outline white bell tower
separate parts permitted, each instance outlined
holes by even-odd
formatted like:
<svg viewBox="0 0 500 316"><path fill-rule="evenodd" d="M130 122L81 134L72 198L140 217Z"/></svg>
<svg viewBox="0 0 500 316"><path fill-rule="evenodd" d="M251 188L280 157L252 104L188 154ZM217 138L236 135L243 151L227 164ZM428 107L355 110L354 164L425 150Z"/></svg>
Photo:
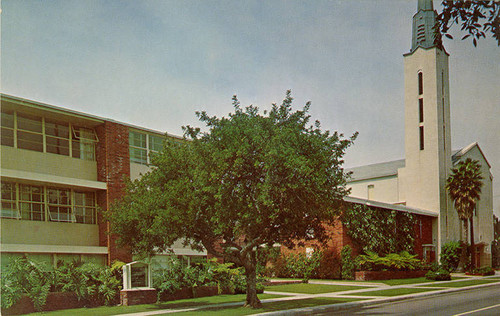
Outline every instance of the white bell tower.
<svg viewBox="0 0 500 316"><path fill-rule="evenodd" d="M444 187L452 166L451 154L449 84L448 54L445 50L434 43L434 32L433 28L437 14L433 9L432 0L418 0L417 14L413 15L413 25L412 44L410 52L404 55L405 99L405 168L400 171L402 177L401 183L405 196L406 205L436 212L439 216L433 225L433 242L437 247L436 251L440 254L440 245L451 239L459 239L448 235L448 216L454 212Z"/></svg>

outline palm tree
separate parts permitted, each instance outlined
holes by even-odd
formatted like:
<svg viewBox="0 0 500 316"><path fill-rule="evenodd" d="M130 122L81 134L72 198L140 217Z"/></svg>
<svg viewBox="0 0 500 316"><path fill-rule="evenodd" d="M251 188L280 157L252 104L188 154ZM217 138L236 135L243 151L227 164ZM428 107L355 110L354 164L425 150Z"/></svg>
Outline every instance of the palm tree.
<svg viewBox="0 0 500 316"><path fill-rule="evenodd" d="M477 202L480 198L481 189L482 185L481 166L478 161L468 158L464 161L460 161L455 168L452 169L451 175L447 178L446 188L448 191L450 197L453 201L459 217L464 223L465 241L467 240L468 230L468 222L470 222L470 232L472 263L472 268L474 268L475 262L475 251L473 223L473 215ZM461 258L459 265L459 269L463 269L466 256L466 248L463 246Z"/></svg>

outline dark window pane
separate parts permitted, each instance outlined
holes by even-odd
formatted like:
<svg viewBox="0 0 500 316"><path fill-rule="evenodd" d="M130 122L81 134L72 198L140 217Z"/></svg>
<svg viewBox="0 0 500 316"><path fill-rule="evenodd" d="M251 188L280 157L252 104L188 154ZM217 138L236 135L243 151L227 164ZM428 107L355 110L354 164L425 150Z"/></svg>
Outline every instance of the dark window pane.
<svg viewBox="0 0 500 316"><path fill-rule="evenodd" d="M13 113L3 112L1 112L1 126L3 127L14 128L14 117Z"/></svg>
<svg viewBox="0 0 500 316"><path fill-rule="evenodd" d="M419 100L419 121L420 123L424 122L424 115L423 100L421 97Z"/></svg>
<svg viewBox="0 0 500 316"><path fill-rule="evenodd" d="M422 126L421 125L419 129L420 141L420 150L424 150L424 127Z"/></svg>
<svg viewBox="0 0 500 316"><path fill-rule="evenodd" d="M47 135L51 136L55 136L63 138L69 138L69 125L67 124L63 124L46 120L45 123L45 131Z"/></svg>
<svg viewBox="0 0 500 316"><path fill-rule="evenodd" d="M43 152L43 137L41 134L37 134L28 132L18 131L17 134L18 137L17 142L18 148L32 150L36 151Z"/></svg>
<svg viewBox="0 0 500 316"><path fill-rule="evenodd" d="M46 152L64 155L69 155L69 141L65 139L56 138L47 136L46 139Z"/></svg>
<svg viewBox="0 0 500 316"><path fill-rule="evenodd" d="M14 145L14 131L11 129L1 127L1 145L13 147Z"/></svg>
<svg viewBox="0 0 500 316"><path fill-rule="evenodd" d="M18 115L18 119L17 117L18 123L18 129L22 130L35 132L40 133L42 133L42 122L41 118L32 116Z"/></svg>
<svg viewBox="0 0 500 316"><path fill-rule="evenodd" d="M418 74L418 88L419 94L423 94L423 74L424 73L420 72Z"/></svg>

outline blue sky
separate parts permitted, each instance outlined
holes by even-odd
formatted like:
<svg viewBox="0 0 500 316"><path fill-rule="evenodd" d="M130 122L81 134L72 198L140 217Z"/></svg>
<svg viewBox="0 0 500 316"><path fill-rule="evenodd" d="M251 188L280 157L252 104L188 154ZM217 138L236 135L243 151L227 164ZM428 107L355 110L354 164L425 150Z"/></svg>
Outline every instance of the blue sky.
<svg viewBox="0 0 500 316"><path fill-rule="evenodd" d="M321 121L323 128L350 134L358 130L360 135L346 156L347 167L404 158L403 54L408 52L411 44L411 17L416 11L416 0L290 1L178 1L134 1L118 0L96 1L85 0L71 1L3 0L1 18L1 92L179 135L183 125L198 125L194 112L202 109L213 115L226 115L232 110L231 97L236 93L243 105L255 104L263 109L282 99L287 89L292 89L296 107L301 107L310 99L313 118ZM454 41L446 40L445 46L450 55L450 77L452 128L452 147L457 149L477 140L492 165L495 184L495 211L500 214L500 50L492 39L481 40L475 49L470 41L460 41L459 33ZM435 0L435 8L439 11L441 6Z"/></svg>

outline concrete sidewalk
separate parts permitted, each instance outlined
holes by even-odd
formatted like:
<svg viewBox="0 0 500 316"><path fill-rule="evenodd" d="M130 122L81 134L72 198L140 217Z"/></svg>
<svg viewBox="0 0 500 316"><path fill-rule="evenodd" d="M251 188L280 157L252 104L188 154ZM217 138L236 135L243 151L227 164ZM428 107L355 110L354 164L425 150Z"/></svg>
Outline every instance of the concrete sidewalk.
<svg viewBox="0 0 500 316"><path fill-rule="evenodd" d="M349 298L361 298L362 300L353 302L324 305L271 312L261 313L255 315L310 315L316 312L330 312L359 307L403 300L440 294L467 290L475 288L486 287L500 284L499 274L485 277L467 276L467 279L463 279L448 281L429 282L391 286L383 283L364 283L336 281L327 281L315 280L309 283L314 284L343 285L366 287L362 289L357 289L335 292L315 294L298 293L275 291L266 291L263 293L282 295L286 297L284 297L262 300L262 303L268 303L324 297L344 299ZM194 307L174 309L166 309L147 312L143 312L117 315L120 316L144 316L176 313L180 312L197 311L203 312L203 310L208 308L225 307L242 306L244 302L234 302L219 304L198 306ZM386 297L376 296L356 295L357 293L402 288L416 288L416 287L424 289L436 289L430 291L411 294ZM435 285L474 280L486 280L492 278L498 282L457 288L435 287L428 287L424 285ZM455 277L461 277L466 276L463 274L454 274Z"/></svg>

